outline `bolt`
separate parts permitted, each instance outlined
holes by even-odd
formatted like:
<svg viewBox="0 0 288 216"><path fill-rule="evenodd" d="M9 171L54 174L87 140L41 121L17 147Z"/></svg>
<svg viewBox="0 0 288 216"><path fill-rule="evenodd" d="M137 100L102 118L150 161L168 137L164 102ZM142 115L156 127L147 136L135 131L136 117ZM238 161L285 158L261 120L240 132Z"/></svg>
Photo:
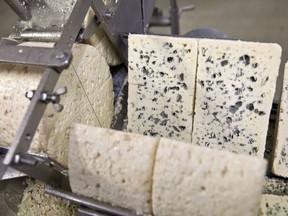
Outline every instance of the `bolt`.
<svg viewBox="0 0 288 216"><path fill-rule="evenodd" d="M110 12L108 11L104 13L104 17L106 17L108 19L112 18L113 14Z"/></svg>
<svg viewBox="0 0 288 216"><path fill-rule="evenodd" d="M14 163L17 164L19 163L21 158L19 154L16 154L14 157Z"/></svg>
<svg viewBox="0 0 288 216"><path fill-rule="evenodd" d="M30 101L32 99L35 93L35 90L31 90L25 93L25 97L29 99Z"/></svg>
<svg viewBox="0 0 288 216"><path fill-rule="evenodd" d="M44 102L47 102L48 94L45 92L44 91L41 95L41 96L40 100Z"/></svg>
<svg viewBox="0 0 288 216"><path fill-rule="evenodd" d="M59 60L63 60L66 56L64 52L60 52L56 55L56 59Z"/></svg>

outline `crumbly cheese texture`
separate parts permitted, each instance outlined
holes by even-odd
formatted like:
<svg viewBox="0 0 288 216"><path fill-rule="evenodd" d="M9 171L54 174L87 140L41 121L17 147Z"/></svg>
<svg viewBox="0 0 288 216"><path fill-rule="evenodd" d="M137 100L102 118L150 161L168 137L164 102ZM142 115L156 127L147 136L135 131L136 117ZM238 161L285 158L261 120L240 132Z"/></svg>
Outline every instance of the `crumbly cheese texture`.
<svg viewBox="0 0 288 216"><path fill-rule="evenodd" d="M287 216L288 214L288 196L284 196L270 195L266 194L262 196L261 204L258 216Z"/></svg>
<svg viewBox="0 0 288 216"><path fill-rule="evenodd" d="M103 55L107 62L109 66L114 66L118 65L122 63L122 61L120 57L116 51L108 36L107 35L102 26L98 26L94 34L88 39L84 40L84 43L87 44L91 45L94 47ZM84 21L84 27L87 27L92 20L95 19L95 15L94 11L90 8ZM107 4L111 4L114 2L110 0L107 0L103 2L107 5Z"/></svg>
<svg viewBox="0 0 288 216"><path fill-rule="evenodd" d="M146 35L129 35L129 59L128 80L129 84L128 101L128 124L127 128L130 132L159 137L167 137L188 142L191 142L192 128L192 120L194 101L195 78L196 74L197 52L197 40L193 39Z"/></svg>
<svg viewBox="0 0 288 216"><path fill-rule="evenodd" d="M108 65L105 60L97 50L91 46L87 45L74 45L72 50L73 54L73 59L70 67L62 72L55 89L66 86L68 91L66 94L61 96L61 104L65 106L62 112L57 113L51 104L48 105L34 137L30 150L33 152L41 152L45 153L67 167L68 159L68 137L70 125L74 122L103 127L109 127L111 123L113 115L113 84ZM0 129L2 132L0 136L0 143L5 146L9 146L24 116L29 104L29 100L25 98L25 93L30 90L36 89L44 69L34 67L18 66L0 64L0 86L1 114ZM36 46L40 44L29 43L25 45ZM42 46L50 46L52 45L42 43Z"/></svg>
<svg viewBox="0 0 288 216"><path fill-rule="evenodd" d="M274 178L270 178L266 177L265 182L263 189L263 193L266 194L288 194L288 179L286 179L280 178L282 179Z"/></svg>
<svg viewBox="0 0 288 216"><path fill-rule="evenodd" d="M68 201L49 195L45 193L45 184L39 182L35 182L31 180L27 181L28 186L24 191L23 196L17 215L20 216L53 216L57 215L66 216L77 216L78 214L77 205L72 204Z"/></svg>
<svg viewBox="0 0 288 216"><path fill-rule="evenodd" d="M275 145L273 163L272 172L276 175L284 177L288 177L288 133L287 135L288 127L288 74L288 63L286 63L285 68L283 84L281 99L279 112L277 122L277 130L276 141Z"/></svg>
<svg viewBox="0 0 288 216"><path fill-rule="evenodd" d="M202 146L206 146L217 149L225 149L237 153L241 153L263 157L265 148L266 136L268 127L270 111L272 104L280 62L281 52L281 47L276 44L271 44L236 41L227 41L203 39L199 41L199 49L198 64L196 86L196 93L195 114L193 126L193 143Z"/></svg>
<svg viewBox="0 0 288 216"><path fill-rule="evenodd" d="M151 200L152 178L152 174L154 163L154 159L159 139L154 138L101 128L95 128L79 124L75 124L71 131L69 149L69 178L71 187L73 192L85 196L89 197L118 206L120 206L135 210L140 214L152 214Z"/></svg>
<svg viewBox="0 0 288 216"><path fill-rule="evenodd" d="M153 182L153 214L159 216L175 215L188 216L192 215L203 216L226 216L248 216L256 215L260 203L261 193L266 167L266 162L262 159L245 155L239 155L224 151L220 151L191 145L187 143L182 143L165 139L161 139L157 152L154 171Z"/></svg>

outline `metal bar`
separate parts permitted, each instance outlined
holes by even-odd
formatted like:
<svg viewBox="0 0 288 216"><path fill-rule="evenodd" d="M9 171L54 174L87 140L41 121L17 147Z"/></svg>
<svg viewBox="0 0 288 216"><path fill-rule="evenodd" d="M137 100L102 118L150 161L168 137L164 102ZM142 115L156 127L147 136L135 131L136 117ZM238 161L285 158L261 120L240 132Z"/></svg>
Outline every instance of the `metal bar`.
<svg viewBox="0 0 288 216"><path fill-rule="evenodd" d="M28 4L27 3L25 0L5 0L5 1L14 11L23 21L27 21L31 19L31 15Z"/></svg>
<svg viewBox="0 0 288 216"><path fill-rule="evenodd" d="M53 91L60 75L55 69L47 68L44 73L37 88L26 113L20 126L12 142L12 144L3 162L4 165L10 165L13 161L16 154L23 153L27 152L29 148L39 123L44 113L47 104L40 101L41 95L44 91L49 93ZM0 175L0 180L2 177Z"/></svg>
<svg viewBox="0 0 288 216"><path fill-rule="evenodd" d="M50 42L54 42L58 41L61 36L61 32L59 31L39 31L32 29L27 29L20 33L20 34L19 38L25 41L33 41Z"/></svg>
<svg viewBox="0 0 288 216"><path fill-rule="evenodd" d="M105 213L116 216L136 216L136 214L134 211L119 207L113 206L112 205L97 201L93 199L74 194L70 192L67 192L62 190L56 189L50 186L45 187L45 192L49 194L63 199L70 200L71 202L79 204L89 208L97 210L97 211Z"/></svg>
<svg viewBox="0 0 288 216"><path fill-rule="evenodd" d="M73 45L77 38L88 10L92 3L92 0L78 0L75 6L74 7L72 12L67 22L64 26L63 32L58 42L56 42L55 47L57 49L65 51L69 50L70 51Z"/></svg>
<svg viewBox="0 0 288 216"><path fill-rule="evenodd" d="M171 27L171 31L172 35L179 35L179 9L177 4L177 0L170 0L170 11Z"/></svg>
<svg viewBox="0 0 288 216"><path fill-rule="evenodd" d="M14 168L26 174L31 177L44 182L47 184L49 184L68 191L71 191L70 185L69 183L68 174L67 170L55 161L48 157L38 155L34 155L25 153L19 153L21 154L17 154L13 162L8 166Z"/></svg>
<svg viewBox="0 0 288 216"><path fill-rule="evenodd" d="M153 12L154 10L155 0L151 0L147 1L148 0L143 0L143 13L144 19L143 17L144 25L144 32L147 33L149 29L150 24L152 17Z"/></svg>
<svg viewBox="0 0 288 216"><path fill-rule="evenodd" d="M144 34L144 30L142 12L143 12L142 7L142 0L121 0L117 6L116 10L112 13L106 8L102 1L98 1L94 0L92 6L92 8L103 26L106 33L124 62L127 67L128 63L128 41L126 36L130 33L133 34ZM123 16L123 14L129 14L129 16ZM133 19L130 18L133 17Z"/></svg>
<svg viewBox="0 0 288 216"><path fill-rule="evenodd" d="M93 35L96 31L100 24L100 22L97 17L94 17L88 25L86 29L84 30L83 34L82 38L83 36L83 39L88 39L93 36Z"/></svg>
<svg viewBox="0 0 288 216"><path fill-rule="evenodd" d="M110 215L97 212L94 210L87 208L83 207L79 207L78 210L78 215L81 216L110 216Z"/></svg>
<svg viewBox="0 0 288 216"><path fill-rule="evenodd" d="M64 68L68 66L69 66L71 59L71 54L69 53L62 52L53 48L35 47L20 46L10 45L3 45L1 46L0 47L0 63L11 63L20 64L33 65L51 67L60 68Z"/></svg>

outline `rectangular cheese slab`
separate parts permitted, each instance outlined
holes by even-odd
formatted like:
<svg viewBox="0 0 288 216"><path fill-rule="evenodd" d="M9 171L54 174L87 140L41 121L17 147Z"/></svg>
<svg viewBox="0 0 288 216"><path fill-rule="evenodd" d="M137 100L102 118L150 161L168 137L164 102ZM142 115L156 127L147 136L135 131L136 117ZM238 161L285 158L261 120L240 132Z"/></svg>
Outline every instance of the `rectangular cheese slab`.
<svg viewBox="0 0 288 216"><path fill-rule="evenodd" d="M288 63L286 63L285 68L283 84L282 91L280 106L278 110L277 129L277 133L275 143L275 147L273 157L274 155L273 161L272 172L276 175L284 177L288 177L288 123Z"/></svg>
<svg viewBox="0 0 288 216"><path fill-rule="evenodd" d="M51 104L48 105L37 130L30 148L30 152L45 153L67 167L68 161L68 142L69 128L73 122L83 123L95 126L105 127L109 127L112 121L113 111L113 100L114 96L112 79L109 68L105 60L102 56L93 46L78 44L72 48L73 58L70 67L63 71L56 85L55 90L65 86L67 87L67 93L61 96L61 103L64 107L61 113L57 113ZM0 127L0 144L5 147L8 147L12 141L29 105L30 101L24 96L27 91L36 89L43 73L43 68L5 64L0 64L0 112L1 116ZM20 45L50 47L54 44L46 43L26 43Z"/></svg>
<svg viewBox="0 0 288 216"><path fill-rule="evenodd" d="M197 58L197 40L193 39L146 35L129 35L129 65L128 80L129 84L128 103L128 124L127 128L129 132L137 133L152 136L163 137L167 137L188 142L191 142L194 99L195 82Z"/></svg>
<svg viewBox="0 0 288 216"><path fill-rule="evenodd" d="M256 216L260 203L262 186L264 182L264 177L266 169L266 161L259 158L246 155L234 154L226 151L222 151L191 145L187 143L165 139L161 139L157 152L154 171L153 182L153 213L158 216L177 215L185 216L198 215L221 216L225 215L242 216Z"/></svg>
<svg viewBox="0 0 288 216"><path fill-rule="evenodd" d="M269 118L279 69L281 53L281 47L276 44L271 44L236 41L227 41L202 39L199 43L198 70L197 71L195 113L193 127L193 143L201 146L205 146L216 149L225 149L237 153L241 153L263 157L265 149Z"/></svg>
<svg viewBox="0 0 288 216"><path fill-rule="evenodd" d="M288 196L281 196L275 195L269 194L271 195L266 194L262 196L261 204L258 216L287 216L288 214Z"/></svg>
<svg viewBox="0 0 288 216"><path fill-rule="evenodd" d="M115 205L134 210L140 214L150 215L152 212L152 202L151 198L152 188L152 177L154 164L154 160L159 139L146 136L142 136L138 134L132 134L108 129L91 127L79 124L75 124L71 131L69 147L69 178L71 187L73 192L78 194Z"/></svg>

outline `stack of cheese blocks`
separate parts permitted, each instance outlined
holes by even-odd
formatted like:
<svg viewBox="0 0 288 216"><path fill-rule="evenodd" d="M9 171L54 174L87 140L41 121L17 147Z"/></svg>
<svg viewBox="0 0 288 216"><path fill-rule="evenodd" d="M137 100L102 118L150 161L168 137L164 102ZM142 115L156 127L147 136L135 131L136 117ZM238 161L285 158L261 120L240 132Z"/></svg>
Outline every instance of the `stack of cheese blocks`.
<svg viewBox="0 0 288 216"><path fill-rule="evenodd" d="M129 132L158 137L165 137L219 150L227 150L233 153L251 155L263 159L265 148L270 112L272 105L281 58L281 47L276 44L260 43L237 41L165 37L159 36L137 35L129 35L129 79L128 124L127 128ZM278 121L277 139L274 151L272 173L278 176L288 178L288 137L286 132L288 128L288 70L285 70L283 89ZM274 213L287 215L288 209L288 196L264 195L259 215L274 215Z"/></svg>

